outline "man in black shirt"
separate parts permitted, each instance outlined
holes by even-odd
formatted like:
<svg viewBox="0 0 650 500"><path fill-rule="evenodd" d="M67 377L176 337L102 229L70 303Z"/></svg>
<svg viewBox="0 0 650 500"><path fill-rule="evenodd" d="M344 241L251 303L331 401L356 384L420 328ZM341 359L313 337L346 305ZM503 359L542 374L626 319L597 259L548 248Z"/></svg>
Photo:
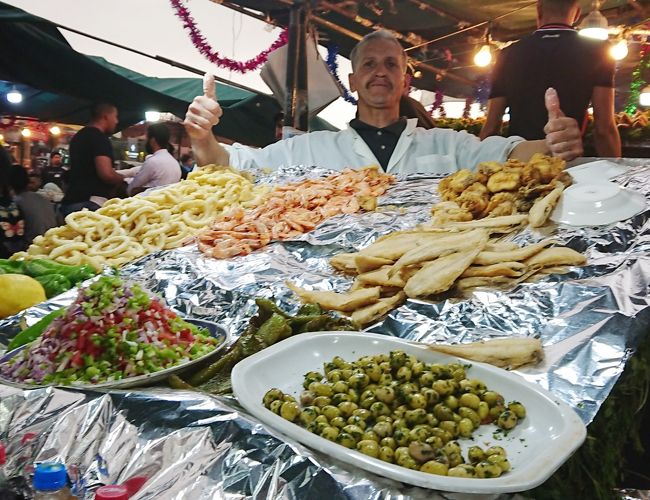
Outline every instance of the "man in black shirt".
<svg viewBox="0 0 650 500"><path fill-rule="evenodd" d="M587 109L591 100L594 112L594 143L599 156L616 157L621 155L620 139L614 118L614 76L615 64L608 52L609 43L580 36L571 26L580 18L579 0L537 0L538 28L533 34L502 50L494 67L487 119L480 135L481 139L500 133L502 118L506 108L510 108L509 136L522 136L529 140L543 139L545 135L544 127L549 118L544 102L544 94L548 88L556 88L563 112L584 126L587 116Z"/></svg>
<svg viewBox="0 0 650 500"><path fill-rule="evenodd" d="M92 113L91 122L74 136L69 146L70 158L70 170L68 174L68 188L62 203L61 212L64 217L73 212L86 208L95 211L109 198L116 187L124 183L124 178L113 170L113 157L112 146L107 136L114 132L118 122L118 113L116 107L110 104L101 103L94 106Z"/></svg>

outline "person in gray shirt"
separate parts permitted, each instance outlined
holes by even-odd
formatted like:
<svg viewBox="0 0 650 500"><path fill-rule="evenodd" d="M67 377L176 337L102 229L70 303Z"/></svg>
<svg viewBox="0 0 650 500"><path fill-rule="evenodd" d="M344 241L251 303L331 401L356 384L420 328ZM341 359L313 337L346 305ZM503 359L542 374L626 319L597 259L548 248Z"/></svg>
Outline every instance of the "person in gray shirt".
<svg viewBox="0 0 650 500"><path fill-rule="evenodd" d="M28 175L25 169L19 165L13 165L10 174L10 182L15 194L14 200L23 213L25 224L24 240L28 246L36 236L44 234L49 229L58 225L53 204L44 197L37 193L27 190L29 180Z"/></svg>

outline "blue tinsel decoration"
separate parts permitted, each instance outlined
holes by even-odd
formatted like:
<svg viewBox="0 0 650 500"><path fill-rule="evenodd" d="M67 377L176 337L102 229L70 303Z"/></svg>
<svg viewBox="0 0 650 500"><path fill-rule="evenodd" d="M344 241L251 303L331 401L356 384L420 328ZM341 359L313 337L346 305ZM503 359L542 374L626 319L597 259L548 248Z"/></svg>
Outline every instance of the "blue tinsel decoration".
<svg viewBox="0 0 650 500"><path fill-rule="evenodd" d="M343 90L343 96L344 100L350 103L355 105L357 104L357 100L350 92L342 82L339 76L338 71L338 65L337 61L339 49L337 45L332 45L328 47L328 51L327 58L326 62L330 72L340 86Z"/></svg>

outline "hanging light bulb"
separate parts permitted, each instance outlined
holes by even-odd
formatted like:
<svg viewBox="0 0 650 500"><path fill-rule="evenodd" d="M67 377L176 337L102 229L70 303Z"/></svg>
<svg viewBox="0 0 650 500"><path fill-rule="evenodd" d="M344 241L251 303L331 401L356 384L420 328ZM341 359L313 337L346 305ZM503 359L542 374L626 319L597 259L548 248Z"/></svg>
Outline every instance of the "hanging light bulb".
<svg viewBox="0 0 650 500"><path fill-rule="evenodd" d="M610 54L614 60L619 61L627 57L628 53L628 44L626 39L622 38L610 48Z"/></svg>
<svg viewBox="0 0 650 500"><path fill-rule="evenodd" d="M146 111L145 114L145 121L150 122L156 122L160 120L161 114L160 112L154 111Z"/></svg>
<svg viewBox="0 0 650 500"><path fill-rule="evenodd" d="M579 27L579 35L587 37L602 40L608 40L608 22L607 20L600 11L600 1L594 1L592 10L583 20Z"/></svg>
<svg viewBox="0 0 650 500"><path fill-rule="evenodd" d="M22 94L19 92L15 86L13 86L11 90L6 94L6 97L7 101L13 104L17 104L21 102L22 102L23 98Z"/></svg>
<svg viewBox="0 0 650 500"><path fill-rule="evenodd" d="M474 56L474 62L477 66L481 67L485 67L489 65L492 61L492 53L489 45L485 43L481 48Z"/></svg>
<svg viewBox="0 0 650 500"><path fill-rule="evenodd" d="M50 133L54 136L56 136L60 135L61 131L61 129L57 126L55 125L49 129Z"/></svg>
<svg viewBox="0 0 650 500"><path fill-rule="evenodd" d="M24 128L23 130L22 128L21 134L23 137L27 139L31 137L31 130L28 128Z"/></svg>
<svg viewBox="0 0 650 500"><path fill-rule="evenodd" d="M641 106L650 106L650 85L646 85L640 93L639 102Z"/></svg>
<svg viewBox="0 0 650 500"><path fill-rule="evenodd" d="M417 79L422 77L422 71L418 70L416 70L413 74L414 78L416 78Z"/></svg>

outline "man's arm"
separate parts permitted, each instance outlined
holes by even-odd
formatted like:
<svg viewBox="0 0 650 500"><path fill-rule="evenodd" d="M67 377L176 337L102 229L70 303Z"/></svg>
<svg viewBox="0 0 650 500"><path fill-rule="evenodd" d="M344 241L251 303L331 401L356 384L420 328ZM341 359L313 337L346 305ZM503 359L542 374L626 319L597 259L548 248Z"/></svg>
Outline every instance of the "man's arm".
<svg viewBox="0 0 650 500"><path fill-rule="evenodd" d="M94 160L95 164L96 171L101 180L109 184L118 185L124 182L124 178L114 170L111 158L107 156L96 156Z"/></svg>
<svg viewBox="0 0 650 500"><path fill-rule="evenodd" d="M136 175L127 187L127 193L132 196L140 192L142 192L153 177L153 168L151 168L151 165L146 159L142 166Z"/></svg>
<svg viewBox="0 0 650 500"><path fill-rule="evenodd" d="M196 97L190 105L185 118L184 125L192 143L192 147L198 166L213 164L220 166L230 166L230 160L228 152L216 139L212 133L212 127L218 124L223 112L217 100L214 75L206 74L203 81L204 95Z"/></svg>
<svg viewBox="0 0 650 500"><path fill-rule="evenodd" d="M591 99L594 113L594 143L597 154L601 157L621 157L621 142L620 137L614 116L614 89L607 87L594 87Z"/></svg>
<svg viewBox="0 0 650 500"><path fill-rule="evenodd" d="M495 97L488 100L488 109L485 123L482 128L479 137L482 140L489 136L500 135L501 131L504 112L507 106L507 102L505 97Z"/></svg>

